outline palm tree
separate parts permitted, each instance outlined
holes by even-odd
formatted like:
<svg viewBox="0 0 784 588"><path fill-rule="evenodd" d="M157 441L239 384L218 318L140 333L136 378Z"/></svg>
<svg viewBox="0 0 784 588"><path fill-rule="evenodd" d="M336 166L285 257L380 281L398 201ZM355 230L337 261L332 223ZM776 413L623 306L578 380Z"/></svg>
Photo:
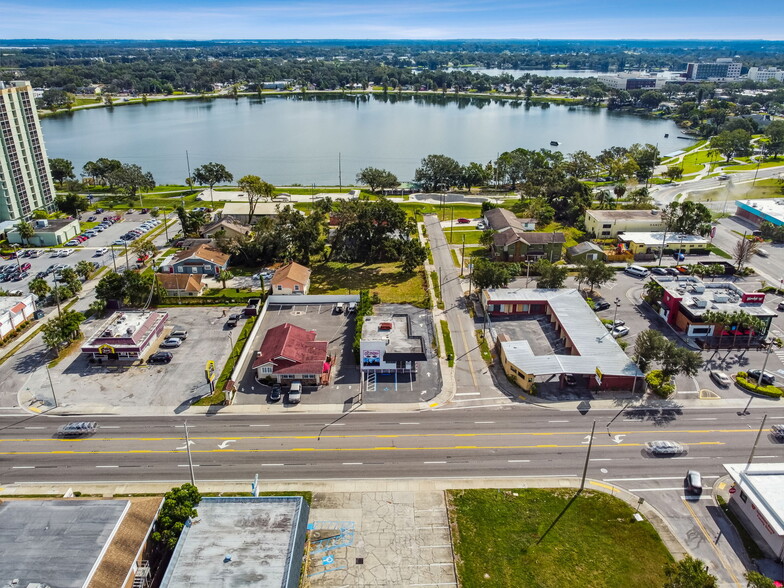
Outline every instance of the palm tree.
<svg viewBox="0 0 784 588"><path fill-rule="evenodd" d="M750 347L751 343L751 339L753 334L757 334L763 331L767 324L761 319L757 317L750 316L748 321L747 326L749 330L748 334L747 347Z"/></svg>
<svg viewBox="0 0 784 588"><path fill-rule="evenodd" d="M703 323L707 323L721 326L719 337L719 346L720 348L723 338L723 334L726 329L726 325L731 321L731 316L729 313L721 311L707 311L702 316ZM714 337L715 335L715 328L714 330Z"/></svg>
<svg viewBox="0 0 784 588"><path fill-rule="evenodd" d="M93 266L91 262L84 260L77 262L75 267L75 271L83 280L87 280L93 270Z"/></svg>
<svg viewBox="0 0 784 588"><path fill-rule="evenodd" d="M29 284L29 291L39 298L42 298L48 294L51 290L50 286L46 280L42 278L34 278Z"/></svg>
<svg viewBox="0 0 784 588"><path fill-rule="evenodd" d="M35 230L34 226L30 222L22 221L18 223L16 227L20 235L20 237L28 247L30 243L30 239L35 235Z"/></svg>
<svg viewBox="0 0 784 588"><path fill-rule="evenodd" d="M234 277L233 273L227 270L223 270L218 274L217 278L222 282L223 288L224 289L226 289L226 282Z"/></svg>

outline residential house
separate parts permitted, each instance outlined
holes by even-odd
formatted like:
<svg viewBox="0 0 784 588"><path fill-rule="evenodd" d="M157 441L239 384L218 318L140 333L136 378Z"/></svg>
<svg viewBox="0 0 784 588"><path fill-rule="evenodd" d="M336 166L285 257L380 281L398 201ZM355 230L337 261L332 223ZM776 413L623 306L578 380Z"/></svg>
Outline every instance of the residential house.
<svg viewBox="0 0 784 588"><path fill-rule="evenodd" d="M168 268L170 273L180 273L203 274L216 276L222 271L227 269L230 256L207 244L203 244L192 248L186 249L174 255Z"/></svg>
<svg viewBox="0 0 784 588"><path fill-rule="evenodd" d="M588 261L597 260L605 261L607 256L601 247L590 241L587 241L568 248L567 247L566 254L567 260L571 263L584 263Z"/></svg>
<svg viewBox="0 0 784 588"><path fill-rule="evenodd" d="M156 277L168 296L175 297L200 296L207 285L202 282L203 274L198 274L157 273Z"/></svg>
<svg viewBox="0 0 784 588"><path fill-rule="evenodd" d="M536 227L535 219L529 218L519 218L510 210L503 208L493 208L486 211L483 216L488 229L500 231L510 227L519 231L534 231Z"/></svg>
<svg viewBox="0 0 784 588"><path fill-rule="evenodd" d="M307 384L316 385L328 383L331 367L327 353L328 341L316 341L316 332L303 329L288 322L268 330L252 365L257 380L270 378L279 383L289 383L297 381Z"/></svg>
<svg viewBox="0 0 784 588"><path fill-rule="evenodd" d="M585 214L585 221L586 233L594 238L603 239L614 239L621 232L628 232L632 231L643 232L660 231L664 229L664 224L659 210L589 210Z"/></svg>
<svg viewBox="0 0 784 588"><path fill-rule="evenodd" d="M553 262L560 260L562 255L562 249L565 242L565 236L559 232L523 232L510 228L494 233L491 248L491 256L494 261L518 262L523 261L535 261L543 258Z"/></svg>
<svg viewBox="0 0 784 588"><path fill-rule="evenodd" d="M252 230L250 226L243 223L230 217L224 217L215 220L204 226L201 230L201 236L213 238L219 233L224 235L228 238L245 237L249 235Z"/></svg>
<svg viewBox="0 0 784 588"><path fill-rule="evenodd" d="M263 217L277 217L281 204L274 202L257 202L251 216L250 209L250 204L247 202L227 202L224 206L221 212L222 218L229 217L242 223L248 223L252 225Z"/></svg>
<svg viewBox="0 0 784 588"><path fill-rule="evenodd" d="M310 280L311 270L308 268L295 262L291 262L277 270L271 280L272 294L307 294L310 284Z"/></svg>

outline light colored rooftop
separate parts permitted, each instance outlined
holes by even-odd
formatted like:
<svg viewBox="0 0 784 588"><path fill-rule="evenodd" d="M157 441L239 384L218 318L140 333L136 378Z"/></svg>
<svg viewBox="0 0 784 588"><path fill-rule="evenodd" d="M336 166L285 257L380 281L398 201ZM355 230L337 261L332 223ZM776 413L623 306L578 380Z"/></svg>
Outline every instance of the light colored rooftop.
<svg viewBox="0 0 784 588"><path fill-rule="evenodd" d="M508 360L524 372L536 374L591 373L598 367L604 374L642 377L642 373L621 348L593 310L588 305L576 289L490 289L483 291L488 304L505 301L538 302L548 304L572 342L578 355L535 355L527 341L510 341L501 343Z"/></svg>
<svg viewBox="0 0 784 588"><path fill-rule="evenodd" d="M739 200L735 202L736 206L742 209L747 210L777 225L784 224L784 198L775 199L771 198L769 199Z"/></svg>
<svg viewBox="0 0 784 588"><path fill-rule="evenodd" d="M689 309L692 314L699 316L704 312L710 311L719 312L731 312L741 310L750 315L759 317L778 316L775 312L763 305L765 295L756 292L747 293L732 282L705 282L694 276L653 276L654 280L675 298L680 298L682 305Z"/></svg>
<svg viewBox="0 0 784 588"><path fill-rule="evenodd" d="M600 221L631 220L661 221L660 210L600 210L588 209L585 213Z"/></svg>
<svg viewBox="0 0 784 588"><path fill-rule="evenodd" d="M167 320L168 316L167 312L141 311L122 311L114 313L95 331L87 342L82 346L82 350L95 347L96 343L111 340L112 345L119 348L124 348L129 345L133 346L142 341L147 334L163 321ZM150 321L151 316L155 319Z"/></svg>
<svg viewBox="0 0 784 588"><path fill-rule="evenodd" d="M31 296L33 296L29 294L22 296L0 296L0 313L3 313L7 311L12 309L20 303L27 304L27 302L32 302Z"/></svg>
<svg viewBox="0 0 784 588"><path fill-rule="evenodd" d="M224 206L222 212L223 216L234 216L239 217L239 220L246 220L249 213L250 206L248 202L227 202ZM281 208L287 205L286 203L276 202L258 202L254 209L253 216L276 216Z"/></svg>
<svg viewBox="0 0 784 588"><path fill-rule="evenodd" d="M386 352L395 353L419 353L424 352L422 345L422 339L418 337L409 337L409 315L399 315L383 314L366 316L362 328L362 340L371 341L387 341ZM392 328L381 328L382 323L392 324Z"/></svg>
<svg viewBox="0 0 784 588"><path fill-rule="evenodd" d="M244 588L248 586L281 587L287 585L291 564L299 568L301 554L293 554L295 530L301 516L307 516L301 497L291 497L267 498L231 498L203 499L197 507L198 517L183 531L161 586L167 588L219 586L223 588Z"/></svg>
<svg viewBox="0 0 784 588"><path fill-rule="evenodd" d="M774 529L778 535L784 535L784 491L784 463L765 463L763 464L753 464L746 470L746 464L724 464L725 469L745 493L751 497L757 507L762 513Z"/></svg>
<svg viewBox="0 0 784 588"><path fill-rule="evenodd" d="M632 242L652 247L661 247L663 242L666 240L666 245L670 246L680 244L708 244L708 239L697 235L657 232L644 232L629 231L618 233L618 239L624 241Z"/></svg>

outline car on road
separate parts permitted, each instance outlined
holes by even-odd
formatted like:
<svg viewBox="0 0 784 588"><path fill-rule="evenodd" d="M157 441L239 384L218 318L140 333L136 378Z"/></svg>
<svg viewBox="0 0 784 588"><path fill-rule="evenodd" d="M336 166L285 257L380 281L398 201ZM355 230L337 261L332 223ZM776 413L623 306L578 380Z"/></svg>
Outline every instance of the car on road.
<svg viewBox="0 0 784 588"><path fill-rule="evenodd" d="M687 452L684 445L673 441L659 440L657 441L652 441L645 444L645 448L648 453L659 456L676 456Z"/></svg>
<svg viewBox="0 0 784 588"><path fill-rule="evenodd" d="M609 309L611 307L610 303L603 299L595 298L593 299L594 305L594 311L598 312Z"/></svg>
<svg viewBox="0 0 784 588"><path fill-rule="evenodd" d="M732 381L727 374L721 371L715 370L710 370L710 376L713 381L720 386L726 388L731 387Z"/></svg>
<svg viewBox="0 0 784 588"><path fill-rule="evenodd" d="M112 245L117 246L122 246L126 245L126 241L122 239L118 239L113 242Z"/></svg>
<svg viewBox="0 0 784 588"><path fill-rule="evenodd" d="M161 343L160 346L162 348L176 348L181 346L182 340L178 338L174 337L170 337Z"/></svg>
<svg viewBox="0 0 784 588"><path fill-rule="evenodd" d="M760 248L755 250L756 255L766 258L769 257L769 252L764 249Z"/></svg>
<svg viewBox="0 0 784 588"><path fill-rule="evenodd" d="M293 404L299 404L301 400L302 388L302 384L296 381L291 383L288 395L288 403Z"/></svg>
<svg viewBox="0 0 784 588"><path fill-rule="evenodd" d="M771 427L770 432L772 436L776 441L780 442L784 442L784 424L776 424Z"/></svg>
<svg viewBox="0 0 784 588"><path fill-rule="evenodd" d="M167 364L171 362L173 355L169 352L164 352L158 351L150 356L147 361L148 364Z"/></svg>
<svg viewBox="0 0 784 588"><path fill-rule="evenodd" d="M702 493L703 488L702 484L701 475L698 471L694 470L689 470L687 474L685 479L686 491L693 494L698 495Z"/></svg>
<svg viewBox="0 0 784 588"><path fill-rule="evenodd" d="M776 376L770 372L766 371L762 374L761 383L764 385L774 385L776 380ZM760 378L761 370L757 369L747 370L748 379L752 380L755 384Z"/></svg>
<svg viewBox="0 0 784 588"><path fill-rule="evenodd" d="M228 317L227 323L226 321L226 326L230 328L236 327L241 317L239 314L233 314Z"/></svg>
<svg viewBox="0 0 784 588"><path fill-rule="evenodd" d="M727 174L722 174L717 177L717 180L720 180L718 181L728 180L730 176Z"/></svg>
<svg viewBox="0 0 784 588"><path fill-rule="evenodd" d="M625 336L629 334L629 328L623 325L621 325L613 328L611 332L614 338L620 338Z"/></svg>
<svg viewBox="0 0 784 588"><path fill-rule="evenodd" d="M280 383L274 383L271 389L268 400L271 402L279 402L282 396L282 391Z"/></svg>
<svg viewBox="0 0 784 588"><path fill-rule="evenodd" d="M460 224L468 224L471 222L470 219L461 217L461 218L456 219L457 223Z"/></svg>
<svg viewBox="0 0 784 588"><path fill-rule="evenodd" d="M70 422L59 427L57 431L57 436L64 437L77 437L92 434L97 430L97 423L93 421L80 421L78 422Z"/></svg>
<svg viewBox="0 0 784 588"><path fill-rule="evenodd" d="M107 251L107 248L103 247L98 249L97 249L94 254L95 257L99 257L104 255Z"/></svg>

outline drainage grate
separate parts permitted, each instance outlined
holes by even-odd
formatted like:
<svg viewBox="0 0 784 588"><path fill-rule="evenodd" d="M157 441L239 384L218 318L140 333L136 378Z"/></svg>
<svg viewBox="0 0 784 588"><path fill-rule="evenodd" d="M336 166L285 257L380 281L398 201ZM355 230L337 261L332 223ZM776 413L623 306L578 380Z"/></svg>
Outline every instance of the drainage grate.
<svg viewBox="0 0 784 588"><path fill-rule="evenodd" d="M356 564L359 565L364 564L364 558L356 558Z"/></svg>
<svg viewBox="0 0 784 588"><path fill-rule="evenodd" d="M294 316L298 316L306 314L305 313L304 311L294 310L289 313Z"/></svg>

